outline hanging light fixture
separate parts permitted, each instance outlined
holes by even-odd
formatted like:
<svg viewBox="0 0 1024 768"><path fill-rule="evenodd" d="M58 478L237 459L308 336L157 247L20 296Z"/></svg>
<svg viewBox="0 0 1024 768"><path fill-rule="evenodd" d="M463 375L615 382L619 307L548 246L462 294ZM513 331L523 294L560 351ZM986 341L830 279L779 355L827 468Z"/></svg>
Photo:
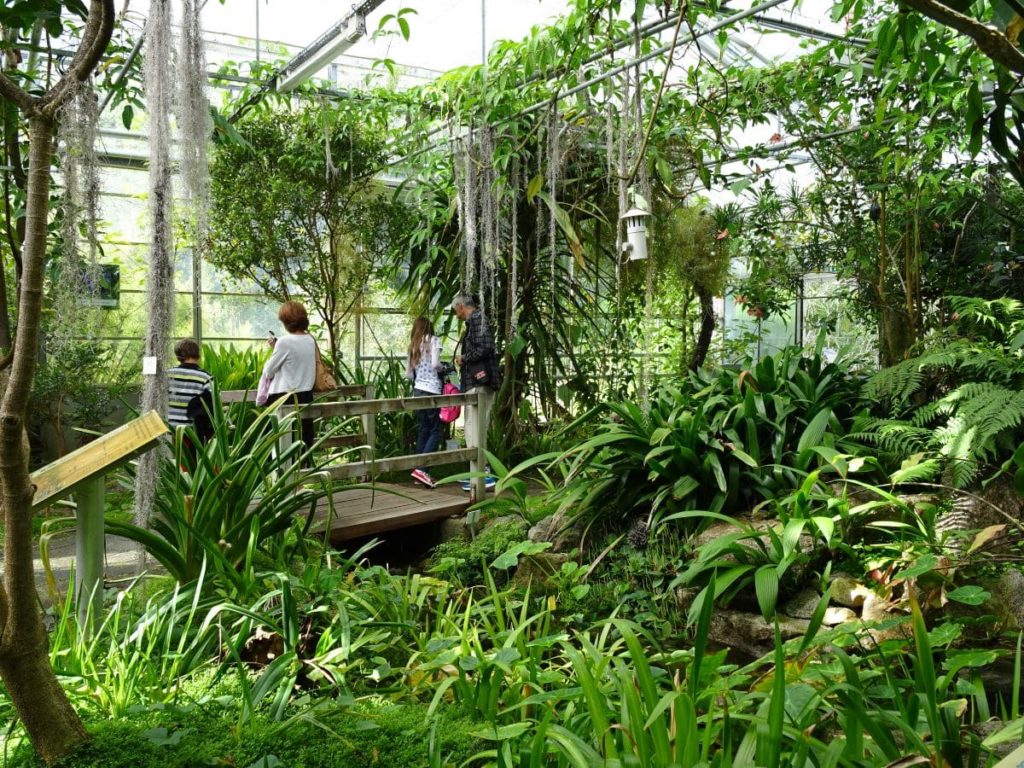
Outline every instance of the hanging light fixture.
<svg viewBox="0 0 1024 768"><path fill-rule="evenodd" d="M623 252L628 254L629 261L647 260L648 254L646 237L647 229L645 219L652 215L634 202L634 207L627 211L619 218L626 222L626 240L622 246Z"/></svg>

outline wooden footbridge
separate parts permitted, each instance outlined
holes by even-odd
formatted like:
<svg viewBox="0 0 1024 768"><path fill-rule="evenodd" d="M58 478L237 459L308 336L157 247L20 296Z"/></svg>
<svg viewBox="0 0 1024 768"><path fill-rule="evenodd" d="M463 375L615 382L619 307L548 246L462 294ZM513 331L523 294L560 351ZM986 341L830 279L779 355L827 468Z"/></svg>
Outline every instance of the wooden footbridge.
<svg viewBox="0 0 1024 768"><path fill-rule="evenodd" d="M354 486L341 488L319 502L313 530L328 531L333 543L409 527L463 514L469 506L483 496L486 440L486 423L480 417L489 393L476 393L385 399L375 399L373 386L354 385L341 387L320 397L312 404L301 408L301 417L322 420L358 417L362 423L362 433L329 437L321 441L320 447L329 450L343 449L337 461L318 468L317 472L336 480L354 479L361 482ZM465 420L467 447L430 453L377 458L375 419L378 414L428 409L454 405L462 406ZM407 473L415 468L467 463L469 472L480 474L471 481L470 493L466 493L460 486L443 484L433 488L411 483L380 482L379 478L396 473ZM237 390L220 393L223 404L255 399L253 392ZM283 418L300 407L286 406L277 412ZM359 460L345 461L355 455ZM294 434L288 441L298 439Z"/></svg>
<svg viewBox="0 0 1024 768"><path fill-rule="evenodd" d="M490 393L375 400L371 386L349 386L330 392L302 410L302 418L326 419L361 417L362 433L325 438L320 446L329 449L351 449L340 454L338 463L328 462L315 471L334 480L355 479L362 482L334 491L319 502L313 529L327 534L333 543L431 522L462 513L483 494L486 440L485 410ZM76 597L80 624L86 631L101 613L103 576L105 474L156 445L169 429L156 412L147 413L32 474L31 481L34 487L33 512L54 504L73 494L76 498ZM418 410L454 405L464 408L467 447L424 454L377 458L375 448L375 416L383 413ZM477 472L468 494L456 486L444 485L434 488L377 481L383 475L424 467L467 462L470 472ZM231 391L220 393L224 404L254 399L254 392ZM281 419L297 408L289 405L275 411ZM286 444L297 438L291 433L281 441ZM360 457L355 461L342 462L349 454ZM289 471L306 471L296 466Z"/></svg>

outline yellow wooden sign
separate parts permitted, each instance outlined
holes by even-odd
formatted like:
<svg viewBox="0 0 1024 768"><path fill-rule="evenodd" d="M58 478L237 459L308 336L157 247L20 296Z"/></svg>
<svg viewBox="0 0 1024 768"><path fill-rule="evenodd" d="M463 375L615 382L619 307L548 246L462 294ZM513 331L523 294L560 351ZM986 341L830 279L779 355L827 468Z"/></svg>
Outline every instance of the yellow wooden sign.
<svg viewBox="0 0 1024 768"><path fill-rule="evenodd" d="M162 435L168 433L169 429L156 411L150 411L33 473L30 480L35 487L33 511L49 505L73 492L75 488L92 478L105 473L154 446Z"/></svg>

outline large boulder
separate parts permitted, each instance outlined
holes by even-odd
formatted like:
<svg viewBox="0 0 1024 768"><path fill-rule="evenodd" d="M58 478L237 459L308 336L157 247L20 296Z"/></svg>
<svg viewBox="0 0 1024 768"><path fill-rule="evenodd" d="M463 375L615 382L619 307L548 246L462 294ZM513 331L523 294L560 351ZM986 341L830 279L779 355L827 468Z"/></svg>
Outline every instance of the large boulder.
<svg viewBox="0 0 1024 768"><path fill-rule="evenodd" d="M709 638L715 643L735 649L753 658L759 658L774 651L774 622L768 623L761 615L729 610L716 609L712 614ZM779 623L782 636L784 640L803 636L809 628L808 620L779 616Z"/></svg>
<svg viewBox="0 0 1024 768"><path fill-rule="evenodd" d="M552 542L551 552L566 552L578 548L582 540L583 532L582 526L577 523L571 524L565 512L559 511L543 519L529 529L528 538L531 542Z"/></svg>
<svg viewBox="0 0 1024 768"><path fill-rule="evenodd" d="M1004 631L1018 632L1024 629L1024 572L1015 568L1009 568L990 581L986 581L982 585L991 595L984 605L984 611L996 617L998 623Z"/></svg>
<svg viewBox="0 0 1024 768"><path fill-rule="evenodd" d="M553 577L560 571L562 565L568 561L568 556L563 553L545 551L538 554L521 556L513 579L514 584L521 587L528 587L534 591L549 591L557 586Z"/></svg>

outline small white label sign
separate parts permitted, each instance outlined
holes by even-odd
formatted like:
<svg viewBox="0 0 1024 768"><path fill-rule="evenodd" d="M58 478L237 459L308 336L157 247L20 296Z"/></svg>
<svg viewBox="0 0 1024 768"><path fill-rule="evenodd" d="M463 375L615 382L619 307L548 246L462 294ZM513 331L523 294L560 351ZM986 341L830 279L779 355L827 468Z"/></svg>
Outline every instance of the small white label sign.
<svg viewBox="0 0 1024 768"><path fill-rule="evenodd" d="M144 356L143 360L142 373L144 375L157 375L158 359L156 356Z"/></svg>

